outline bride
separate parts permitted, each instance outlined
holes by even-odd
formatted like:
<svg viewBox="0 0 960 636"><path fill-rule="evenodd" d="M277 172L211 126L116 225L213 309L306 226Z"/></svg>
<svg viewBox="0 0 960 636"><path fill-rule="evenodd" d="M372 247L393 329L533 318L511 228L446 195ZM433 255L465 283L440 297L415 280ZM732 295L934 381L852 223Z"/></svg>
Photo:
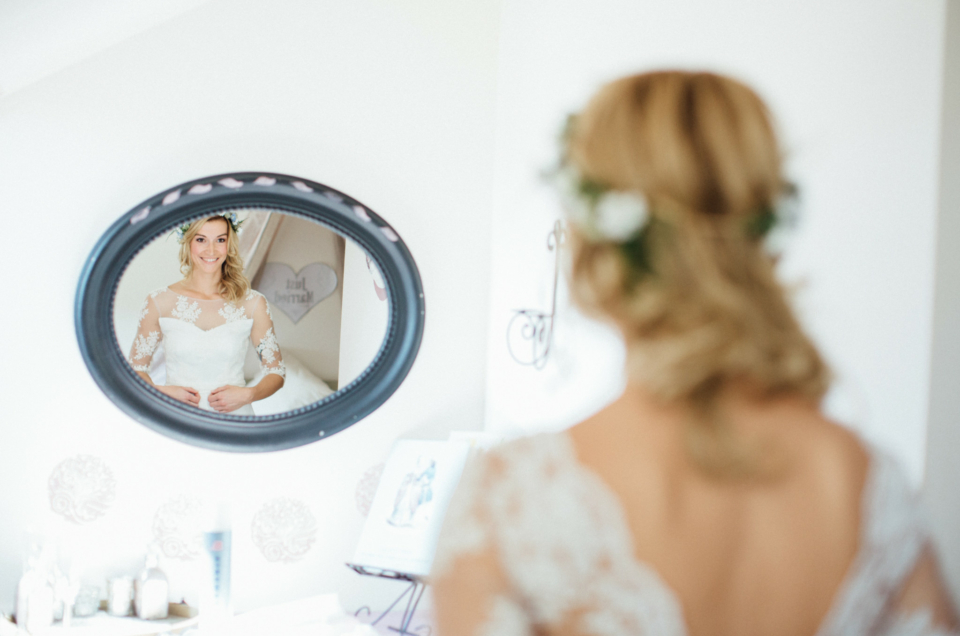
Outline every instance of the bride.
<svg viewBox="0 0 960 636"><path fill-rule="evenodd" d="M925 636L958 634L958 621L921 507L896 461L826 417L819 407L831 379L826 364L792 312L763 238L781 222L777 207L785 192L780 152L765 104L749 88L724 76L677 71L628 76L604 87L568 125L558 176L570 223L571 295L582 308L616 325L626 342L628 386L619 399L569 430L514 440L493 449L468 466L446 516L431 579L439 631L442 636L728 636Z"/></svg>
<svg viewBox="0 0 960 636"><path fill-rule="evenodd" d="M140 312L137 332L128 360L141 378L172 398L203 409L239 415L254 415L252 403L270 396L284 385L285 369L274 330L269 306L264 296L252 289L243 273L238 246L239 224L235 213L224 213L195 221L176 230L180 245L179 257L184 280L149 293ZM264 376L258 385L247 387L243 371L248 342L255 347ZM154 354L162 340L165 350L166 384L156 386L148 373Z"/></svg>

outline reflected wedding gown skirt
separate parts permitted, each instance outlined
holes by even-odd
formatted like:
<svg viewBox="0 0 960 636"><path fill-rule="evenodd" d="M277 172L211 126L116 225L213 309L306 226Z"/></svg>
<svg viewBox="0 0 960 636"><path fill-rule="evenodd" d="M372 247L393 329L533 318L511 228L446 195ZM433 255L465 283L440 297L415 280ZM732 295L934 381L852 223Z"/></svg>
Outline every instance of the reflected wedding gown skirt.
<svg viewBox="0 0 960 636"><path fill-rule="evenodd" d="M137 333L128 359L136 371L148 372L157 347L163 342L166 356L166 385L192 388L200 393L200 409L211 410L208 399L211 390L228 385L246 387L243 370L248 344L255 347L264 374L273 373L285 377L285 370L275 333L268 303L261 293L251 290L241 302L231 303L221 299L209 300L196 299L162 288L149 294L140 312ZM254 410L250 404L230 412L234 415L254 415Z"/></svg>

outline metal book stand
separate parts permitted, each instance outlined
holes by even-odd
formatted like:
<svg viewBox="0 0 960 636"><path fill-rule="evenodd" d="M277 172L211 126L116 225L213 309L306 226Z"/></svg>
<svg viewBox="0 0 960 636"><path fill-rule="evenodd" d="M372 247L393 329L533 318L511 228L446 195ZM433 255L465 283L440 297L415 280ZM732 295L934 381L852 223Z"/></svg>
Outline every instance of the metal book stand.
<svg viewBox="0 0 960 636"><path fill-rule="evenodd" d="M424 636L419 630L427 629L427 636L433 631L428 625L421 625L413 631L408 631L409 627L426 587L427 583L424 577L395 571L354 564L346 563L347 566L359 574L407 582L408 586L387 609L382 612L379 617L369 624L375 625L381 620L403 599L409 595L405 609L399 627L388 626L389 629L403 636ZM355 612L355 616L365 609L370 614L369 607L363 606Z"/></svg>

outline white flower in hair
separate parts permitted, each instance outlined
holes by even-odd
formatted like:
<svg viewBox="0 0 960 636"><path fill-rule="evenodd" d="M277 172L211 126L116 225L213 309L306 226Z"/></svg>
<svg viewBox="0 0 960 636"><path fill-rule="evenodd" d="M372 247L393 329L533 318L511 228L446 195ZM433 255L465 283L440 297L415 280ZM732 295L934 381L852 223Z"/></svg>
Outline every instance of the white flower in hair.
<svg viewBox="0 0 960 636"><path fill-rule="evenodd" d="M624 242L632 238L643 228L649 217L649 211L644 198L637 193L609 190L593 182L585 180L576 169L569 165L563 167L555 174L554 181L570 221L579 226L591 239L615 242Z"/></svg>
<svg viewBox="0 0 960 636"><path fill-rule="evenodd" d="M649 215L646 203L643 198L636 194L630 192L616 191L608 191L601 196L594 209L593 225L596 232L602 239L618 242L623 242L632 238L646 223Z"/></svg>

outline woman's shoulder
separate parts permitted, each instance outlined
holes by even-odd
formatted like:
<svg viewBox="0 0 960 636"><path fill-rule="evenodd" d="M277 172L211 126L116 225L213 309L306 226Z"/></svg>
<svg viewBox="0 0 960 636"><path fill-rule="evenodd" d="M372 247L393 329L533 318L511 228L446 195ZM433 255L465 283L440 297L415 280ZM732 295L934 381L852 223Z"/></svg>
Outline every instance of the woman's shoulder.
<svg viewBox="0 0 960 636"><path fill-rule="evenodd" d="M524 499L530 496L535 498L543 496L545 492L569 475L568 469L577 467L573 447L565 433L538 433L511 438L486 449L475 452L471 457L464 472L460 492L467 498L499 499L504 497Z"/></svg>
<svg viewBox="0 0 960 636"><path fill-rule="evenodd" d="M153 300L161 296L166 295L173 295L175 292L172 291L173 284L168 286L160 287L153 290L148 293L146 297L150 300Z"/></svg>
<svg viewBox="0 0 960 636"><path fill-rule="evenodd" d="M265 315L272 319L269 304L265 296L260 292L250 287L243 297L242 304L250 311L254 311L255 315L263 317Z"/></svg>
<svg viewBox="0 0 960 636"><path fill-rule="evenodd" d="M572 458L572 449L568 438L565 433L559 432L529 434L510 438L492 446L478 455L478 460L489 469L501 469L517 470L524 466L530 468L534 468L546 463L554 462L562 458Z"/></svg>
<svg viewBox="0 0 960 636"><path fill-rule="evenodd" d="M792 455L789 459L792 471L796 473L798 482L804 485L808 495L816 498L825 509L839 512L860 509L874 465L883 456L879 449L869 445L852 429L824 417L799 418L783 436L782 444L790 449Z"/></svg>

